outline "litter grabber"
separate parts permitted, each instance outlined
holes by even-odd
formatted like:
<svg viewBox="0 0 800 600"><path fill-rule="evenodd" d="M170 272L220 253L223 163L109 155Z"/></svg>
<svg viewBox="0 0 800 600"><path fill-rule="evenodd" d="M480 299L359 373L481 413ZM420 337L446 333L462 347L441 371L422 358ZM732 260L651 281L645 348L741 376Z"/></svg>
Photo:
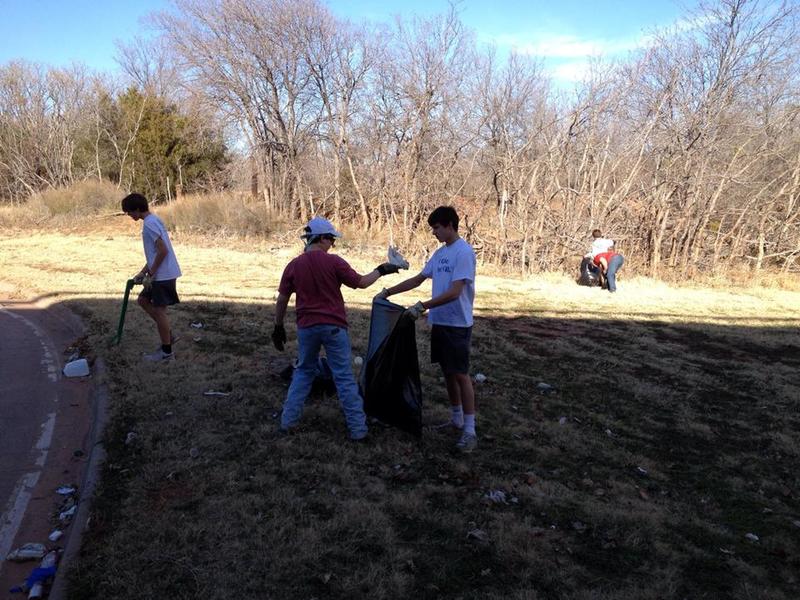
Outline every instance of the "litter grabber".
<svg viewBox="0 0 800 600"><path fill-rule="evenodd" d="M135 285L143 285L146 289L150 284L150 278L142 275L138 275L135 277L127 280L124 293L121 309L117 332L116 336L112 339L114 344L119 344L121 341L130 293L134 286Z"/></svg>

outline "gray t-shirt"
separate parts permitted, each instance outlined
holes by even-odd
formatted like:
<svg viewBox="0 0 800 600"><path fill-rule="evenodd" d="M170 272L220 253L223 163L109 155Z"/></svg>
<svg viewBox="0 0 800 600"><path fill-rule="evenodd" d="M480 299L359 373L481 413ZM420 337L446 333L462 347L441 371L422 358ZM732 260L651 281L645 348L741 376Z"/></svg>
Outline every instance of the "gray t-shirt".
<svg viewBox="0 0 800 600"><path fill-rule="evenodd" d="M432 278L432 297L436 297L448 290L455 281L464 280L465 284L460 295L454 300L441 306L431 308L428 315L428 320L430 324L460 327L469 327L473 325L473 306L475 293L476 259L473 249L464 239L460 238L449 246L445 245L439 248L430 258L421 272L426 278Z"/></svg>
<svg viewBox="0 0 800 600"><path fill-rule="evenodd" d="M175 279L181 276L182 274L170 241L167 231L162 222L158 217L151 213L143 219L142 236L146 261L149 267L153 265L157 253L156 244L156 240L160 238L164 243L168 252L157 271L153 276L153 280L160 281Z"/></svg>

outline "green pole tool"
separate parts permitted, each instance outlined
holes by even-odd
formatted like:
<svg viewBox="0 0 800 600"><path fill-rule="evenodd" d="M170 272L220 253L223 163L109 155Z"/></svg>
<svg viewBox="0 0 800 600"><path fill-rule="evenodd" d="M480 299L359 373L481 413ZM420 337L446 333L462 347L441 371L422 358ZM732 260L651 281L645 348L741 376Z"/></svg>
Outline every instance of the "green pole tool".
<svg viewBox="0 0 800 600"><path fill-rule="evenodd" d="M114 344L120 344L123 333L124 324L130 293L135 284L134 279L128 279L126 283L118 326L117 333L113 341Z"/></svg>

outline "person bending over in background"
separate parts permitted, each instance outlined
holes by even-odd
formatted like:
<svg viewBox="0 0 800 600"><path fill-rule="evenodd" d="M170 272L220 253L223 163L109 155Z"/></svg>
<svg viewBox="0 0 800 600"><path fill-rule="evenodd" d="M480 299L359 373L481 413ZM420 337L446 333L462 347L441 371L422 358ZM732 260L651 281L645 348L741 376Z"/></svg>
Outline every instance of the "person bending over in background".
<svg viewBox="0 0 800 600"><path fill-rule="evenodd" d="M163 222L155 215L149 212L148 202L142 194L133 193L126 196L121 202L122 210L135 221L143 220L142 234L146 264L134 278L137 283L141 283L145 286L138 298L137 302L156 323L161 345L156 351L144 355L145 359L151 361L162 361L174 359L172 345L176 338L172 335L166 307L179 303L176 287L176 280L182 273Z"/></svg>
<svg viewBox="0 0 800 600"><path fill-rule="evenodd" d="M586 255L586 257L594 259L595 256L601 253L611 251L615 244L613 240L603 237L601 230L595 228L592 232L593 240L589 251Z"/></svg>
<svg viewBox="0 0 800 600"><path fill-rule="evenodd" d="M616 290L616 274L624 263L624 259L622 255L613 251L608 251L597 255L593 259L594 264L600 268L601 280L601 287L607 288L609 292L614 293Z"/></svg>
<svg viewBox="0 0 800 600"><path fill-rule="evenodd" d="M418 303L406 310L406 315L416 319L429 308L428 321L431 325L431 362L439 363L444 375L451 408L451 425L463 432L456 446L462 452L469 453L477 447L477 438L475 426L476 410L473 386L469 374L469 363L471 336L473 323L474 286L476 273L476 258L472 247L458 235L459 216L453 207L442 206L435 209L428 218L428 222L436 239L444 244L432 256L419 274L379 293L375 298L384 298L416 288L428 278L432 278L432 299Z"/></svg>
<svg viewBox="0 0 800 600"><path fill-rule="evenodd" d="M363 404L352 370L350 341L344 301L341 292L341 284L354 288L367 288L384 275L398 272L398 266L386 262L366 275L360 275L340 256L328 253L340 234L328 220L321 217L314 217L308 224L302 237L306 242L304 253L290 261L283 271L276 304L274 329L271 338L276 349L283 351L286 340L284 321L290 296L296 293L296 307L298 350L298 362L282 410L280 431L286 433L297 425L301 417L304 404L316 375L320 348L324 347L351 439L358 440L365 438L368 432Z"/></svg>

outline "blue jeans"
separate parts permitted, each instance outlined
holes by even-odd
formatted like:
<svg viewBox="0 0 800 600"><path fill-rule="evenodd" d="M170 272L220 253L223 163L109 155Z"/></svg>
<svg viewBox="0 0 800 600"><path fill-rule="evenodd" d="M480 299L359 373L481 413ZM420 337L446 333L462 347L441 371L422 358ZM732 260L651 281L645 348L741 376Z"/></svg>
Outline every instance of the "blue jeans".
<svg viewBox="0 0 800 600"><path fill-rule="evenodd" d="M622 255L616 253L608 262L608 267L606 275L607 281L607 287L609 292L616 292L616 273L624 265L624 259Z"/></svg>
<svg viewBox="0 0 800 600"><path fill-rule="evenodd" d="M305 401L310 391L315 377L318 373L318 359L320 348L324 346L344 416L352 439L360 439L366 436L368 430L362 400L351 368L351 346L347 329L336 325L315 325L307 328L298 328L298 365L294 372L282 413L281 420L281 427L287 430L296 425L300 419Z"/></svg>

